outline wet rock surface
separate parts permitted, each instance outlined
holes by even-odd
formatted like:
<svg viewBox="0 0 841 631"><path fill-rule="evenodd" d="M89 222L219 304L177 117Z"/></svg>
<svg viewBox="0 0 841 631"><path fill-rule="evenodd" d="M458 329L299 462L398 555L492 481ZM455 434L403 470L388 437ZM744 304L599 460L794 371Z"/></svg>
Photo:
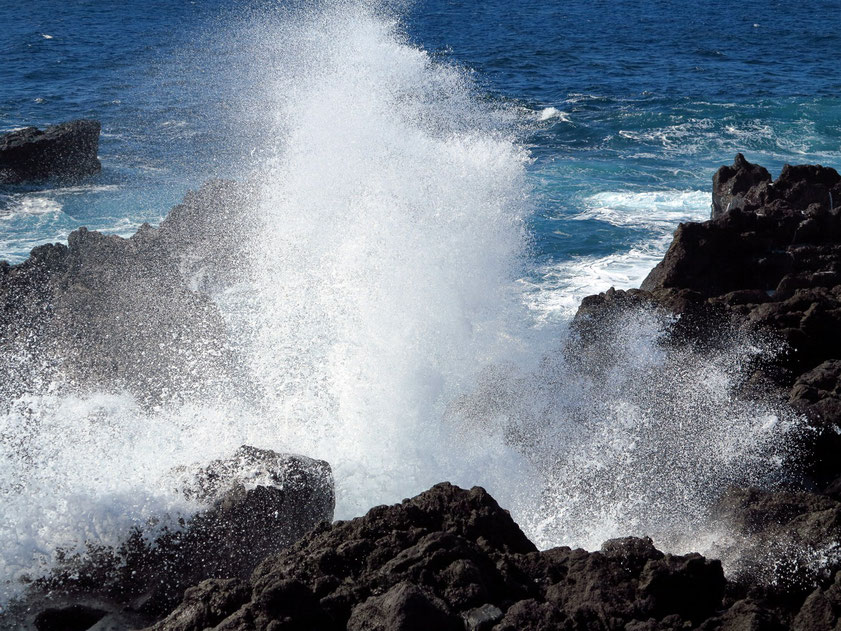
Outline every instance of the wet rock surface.
<svg viewBox="0 0 841 631"><path fill-rule="evenodd" d="M66 180L76 179L97 173L102 169L97 154L101 126L97 120L76 120L47 127L43 131L33 126L0 135L0 184L13 183L51 178Z"/></svg>
<svg viewBox="0 0 841 631"><path fill-rule="evenodd" d="M603 322L620 319L635 309L650 309L669 316L663 343L701 347L733 343L735 333L772 342L779 352L757 361L752 376L738 387L786 402L808 419L800 440L803 451L799 469L788 471L787 485L781 490L731 489L722 495L717 516L735 538L732 544L738 551L730 598L742 597L726 612L705 622L700 628L801 629L833 629L838 621L837 583L841 567L839 517L841 489L841 295L841 178L834 169L820 166L786 166L773 182L767 171L738 155L732 167L722 167L714 176L712 220L680 225L663 260L652 270L639 289L610 291L583 299L574 323L580 347L597 354L610 346L611 341L599 338ZM724 544L719 551L724 559L731 553ZM639 628L672 628L653 625Z"/></svg>
<svg viewBox="0 0 841 631"><path fill-rule="evenodd" d="M809 440L808 477L817 490L827 490L841 475L841 460L834 456L839 446L838 433L841 412L836 391L841 353L841 229L841 177L834 169L820 166L785 166L777 179L772 182L763 169L749 163L740 154L732 167L721 167L714 179L714 208L730 195L736 201L704 223L681 223L663 260L651 271L639 290L611 291L584 299L575 320L583 337L596 339L600 321L641 305L678 316L670 332L673 344L709 344L725 338L729 329L775 341L781 350L774 359L757 366L752 380L761 390L776 390L809 417L814 434Z"/></svg>
<svg viewBox="0 0 841 631"><path fill-rule="evenodd" d="M158 229L145 225L129 239L80 228L69 235L68 244L47 244L34 249L27 260L13 267L0 261L0 311L4 324L0 333L0 347L11 378L3 383L4 394L10 399L20 392L38 391L38 382L62 381L75 389L100 388L129 391L140 400L152 403L189 393L194 397L199 386L206 396L227 396L248 379L241 379L222 316L212 299L211 288L225 283L238 269L228 258L241 254L246 210L253 202L252 191L245 185L224 181L210 181L175 207Z"/></svg>
<svg viewBox="0 0 841 631"><path fill-rule="evenodd" d="M682 592L682 579L695 588L710 588L719 605L724 582L719 563L698 558L668 557L656 551L649 541L633 539L609 544L605 551L592 554L563 548L539 553L507 513L481 488L466 490L444 483L396 506L374 508L364 517L315 530L284 553L266 559L250 577L251 599L215 629L319 628L330 629L596 628L585 625L615 618L680 613L690 616L702 614L711 603L694 597L691 605L673 596ZM175 629L167 619L154 628L158 631Z"/></svg>
<svg viewBox="0 0 841 631"><path fill-rule="evenodd" d="M248 598L242 601L242 584L232 584L223 600L242 604L210 628L216 630L311 629L486 629L501 630L736 629L832 628L803 626L836 619L837 587L833 577L791 598L725 580L720 563L695 554L680 556L661 553L649 539L630 538L608 541L596 553L562 547L538 552L504 510L481 488L466 490L444 483L400 504L374 508L364 517L319 527L286 551L266 559L248 579ZM158 631L200 628L209 618L194 606L195 592L188 592L181 607L151 629Z"/></svg>
<svg viewBox="0 0 841 631"><path fill-rule="evenodd" d="M134 629L171 612L175 620L200 620L204 626L172 626L179 629L211 627L245 602L243 582L263 559L290 545L318 524L332 521L335 502L332 472L327 462L243 445L229 458L175 472L175 482L191 481L178 489L206 506L192 517L180 519L179 528L138 529L118 548L95 547L82 554L67 555L48 576L35 582L25 601L17 604L13 625L0 628L87 629L96 624Z"/></svg>

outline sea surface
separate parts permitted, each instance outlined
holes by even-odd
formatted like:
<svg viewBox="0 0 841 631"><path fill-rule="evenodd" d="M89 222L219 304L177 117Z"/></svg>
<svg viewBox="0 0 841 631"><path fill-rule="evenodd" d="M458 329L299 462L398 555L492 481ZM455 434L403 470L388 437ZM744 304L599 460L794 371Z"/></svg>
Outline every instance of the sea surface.
<svg viewBox="0 0 841 631"><path fill-rule="evenodd" d="M428 52L432 60L466 69L483 98L510 106L525 119L521 141L532 157L528 172L535 209L530 220L536 246L535 266L527 278L539 288L534 299L546 313L572 311L582 295L605 288L635 286L663 252L677 222L708 216L711 174L739 151L777 173L783 164L815 162L838 167L841 160L841 78L836 57L841 41L838 1L776 2L679 1L675 2L522 0L514 5L500 1L420 0L383 11L399 21L407 42ZM265 117L257 105L263 73L248 72L249 53L259 37L272 37L251 24L270 3L205 1L100 2L35 0L25 3L0 2L4 28L0 40L0 131L88 116L102 121L102 174L84 185L60 188L19 188L0 191L0 257L20 262L38 242L64 240L68 231L82 225L128 236L143 221L158 222L189 188L212 176L242 176L267 144Z"/></svg>
<svg viewBox="0 0 841 631"><path fill-rule="evenodd" d="M49 570L57 548L119 542L126 530L166 511L186 510L165 479L172 467L222 456L244 443L326 458L336 473L339 518L354 517L375 504L397 501L442 480L487 486L542 548L560 544L596 547L607 537L649 533L666 550L713 550L722 536L705 519L720 490L730 484L766 484L785 460L792 415L768 402L739 401L730 388L763 341L743 340L710 357L656 345L663 324L645 313L623 320L610 348L611 370L593 370L562 358L567 323L583 296L612 287L636 287L664 253L678 222L708 218L712 174L740 152L777 174L785 163L818 163L841 168L840 1L783 1L429 0L390 3L347 0L331 2L0 0L0 132L85 117L101 120L101 174L72 186L43 184L0 188L0 257L18 263L39 243L64 240L78 226L129 236L144 222L158 223L188 190L215 176L260 182L262 237L249 254L258 272L254 288L214 297L234 330L247 331L241 351L266 399L255 410L231 396L226 402L197 400L148 410L122 392L68 393L53 385L0 407L0 603L29 579Z"/></svg>

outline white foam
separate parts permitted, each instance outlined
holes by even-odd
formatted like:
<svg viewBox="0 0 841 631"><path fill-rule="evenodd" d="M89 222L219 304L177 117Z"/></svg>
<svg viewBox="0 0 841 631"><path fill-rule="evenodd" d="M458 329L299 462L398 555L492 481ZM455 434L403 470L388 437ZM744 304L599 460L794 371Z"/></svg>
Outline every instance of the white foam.
<svg viewBox="0 0 841 631"><path fill-rule="evenodd" d="M703 221L709 217L711 198L709 191L687 190L656 190L654 191L612 191L598 193L584 199L584 209L574 219L597 219L617 226L648 227L673 230L679 222L692 221Z"/></svg>
<svg viewBox="0 0 841 631"><path fill-rule="evenodd" d="M636 246L627 251L600 257L574 257L565 263L548 265L538 269L531 277L537 280L520 280L527 290L526 302L539 322L544 323L565 321L574 315L584 297L602 292L610 288L625 289L639 287L652 268L659 262L669 245L670 238L660 238Z"/></svg>
<svg viewBox="0 0 841 631"><path fill-rule="evenodd" d="M622 289L638 287L667 250L673 231L680 222L705 220L709 215L710 196L708 192L693 190L656 190L652 191L606 191L582 199L583 210L574 216L572 220L595 220L622 227L644 228L652 234L628 249L603 256L578 256L559 264L550 264L538 269L526 279L520 280L527 292L525 300L541 323L564 321L574 314L582 298L605 291L611 287Z"/></svg>
<svg viewBox="0 0 841 631"><path fill-rule="evenodd" d="M60 213L62 208L62 204L53 198L34 195L15 195L7 197L0 213L0 220L13 220L16 216L27 215L44 215Z"/></svg>
<svg viewBox="0 0 841 631"><path fill-rule="evenodd" d="M223 410L189 406L149 413L138 406L129 396L118 394L98 394L83 396L43 394L5 403L9 406L0 417L0 493L7 519L0 520L0 540L3 552L0 556L0 602L21 588L17 581L36 578L52 565L59 547L72 551L83 551L86 543L117 546L133 526L147 527L147 519L196 510L181 498L165 474L171 467L222 454L258 437L243 434L242 411L227 415Z"/></svg>
<svg viewBox="0 0 841 631"><path fill-rule="evenodd" d="M538 112L538 120L543 121L549 120L553 118L556 118L563 122L570 122L569 113L559 110L554 107L547 107Z"/></svg>

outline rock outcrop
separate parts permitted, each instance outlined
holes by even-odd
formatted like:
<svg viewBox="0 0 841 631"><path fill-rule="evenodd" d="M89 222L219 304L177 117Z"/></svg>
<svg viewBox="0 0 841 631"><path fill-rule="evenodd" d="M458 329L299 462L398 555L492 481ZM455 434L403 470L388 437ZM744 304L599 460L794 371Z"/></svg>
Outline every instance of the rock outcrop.
<svg viewBox="0 0 841 631"><path fill-rule="evenodd" d="M650 540L632 538L607 542L599 552L558 548L539 553L504 509L480 487L467 490L443 483L399 505L375 507L364 517L316 529L286 551L266 559L251 576L245 590L242 583L206 583L187 593L181 606L151 629L158 631L210 628L217 630L310 629L326 630L471 629L515 630L684 628L728 612L721 564L696 555L681 556L665 555L655 549ZM207 603L224 602L209 615ZM213 595L196 602L200 591Z"/></svg>
<svg viewBox="0 0 841 631"><path fill-rule="evenodd" d="M714 177L712 220L679 225L665 258L652 270L639 289L606 292L583 300L574 324L582 348L609 346L610 342L599 338L603 322L620 319L632 309L651 309L675 316L665 343L707 346L730 343L733 331L776 342L782 351L758 364L744 387L785 400L809 420L801 436L803 452L802 469L789 471L790 490L730 489L718 505L718 517L734 537L734 550L719 549L721 557L734 559L735 578L754 601L740 610L753 621L743 628L774 628L770 619L787 629L832 629L838 622L841 521L841 352L841 210L841 176L833 169L820 166L786 166L774 182L763 168L750 164L740 154L732 167L722 167ZM728 623L724 615L721 628L741 628Z"/></svg>
<svg viewBox="0 0 841 631"><path fill-rule="evenodd" d="M14 266L0 261L0 311L4 322L0 342L10 378L2 386L9 399L19 391L32 391L38 382L63 381L72 387L127 390L143 401L152 402L176 398L187 391L190 395L227 396L249 380L238 377L238 364L228 343L225 323L211 296L212 289L238 278L238 269L233 259L241 254L245 237L246 217L253 202L253 192L245 185L224 181L211 181L195 192L188 193L183 203L175 207L158 229L145 225L129 239L80 228L69 235L68 244L53 244L36 247L26 261Z"/></svg>
<svg viewBox="0 0 841 631"><path fill-rule="evenodd" d="M47 127L43 131L34 127L30 127L0 135L0 183L18 183L26 181L53 178L65 180L79 178L97 173L102 169L97 154L101 126L99 122L94 120L75 120L69 122Z"/></svg>
<svg viewBox="0 0 841 631"><path fill-rule="evenodd" d="M841 463L833 455L841 445L836 428L841 427L841 407L835 394L839 373L836 363L841 357L841 219L841 209L835 204L841 197L841 177L834 169L820 166L786 166L774 182L765 177L765 171L738 156L733 167L722 167L715 177L714 201L721 205L727 195L738 201L706 222L680 224L664 259L651 271L639 290L611 291L584 299L576 317L576 325L585 338L595 339L599 321L615 317L625 309L642 305L679 316L672 333L676 343L711 344L730 328L776 341L785 349L771 362L759 367L751 379L765 389L776 389L810 417L814 431L809 448L811 455L809 477L821 490L841 476Z"/></svg>
<svg viewBox="0 0 841 631"><path fill-rule="evenodd" d="M181 468L172 475L182 493L207 507L181 523L178 529L135 531L118 549L94 547L85 554L68 555L47 577L34 582L12 628L72 628L87 629L94 624L141 627L173 610L189 587L200 584L215 586L212 590L201 586L187 593L187 603L201 600L200 610L205 617L237 600L237 588L261 561L295 542L319 523L332 521L335 502L332 472L327 462L243 445L232 456L206 465ZM172 615L182 618L184 605Z"/></svg>
<svg viewBox="0 0 841 631"><path fill-rule="evenodd" d="M711 219L713 219L733 209L743 207L745 195L753 186L772 181L771 175L764 167L749 163L740 152L736 157L732 166L721 167L715 174L713 178L713 185Z"/></svg>

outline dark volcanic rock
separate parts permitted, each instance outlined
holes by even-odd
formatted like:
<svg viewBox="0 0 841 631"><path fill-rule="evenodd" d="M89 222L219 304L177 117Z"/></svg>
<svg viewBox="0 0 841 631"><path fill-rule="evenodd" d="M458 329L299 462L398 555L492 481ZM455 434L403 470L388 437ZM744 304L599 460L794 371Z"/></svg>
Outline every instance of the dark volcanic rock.
<svg viewBox="0 0 841 631"><path fill-rule="evenodd" d="M364 517L319 528L282 553L266 559L252 574L250 601L212 628L218 630L309 629L433 629L622 629L633 621L664 622L674 628L703 621L721 610L725 584L720 564L696 555L681 557L661 554L648 540L630 539L608 542L599 553L559 548L538 553L505 511L480 487L468 491L443 483L399 505L374 508ZM155 631L196 628L174 614L156 626Z"/></svg>
<svg viewBox="0 0 841 631"><path fill-rule="evenodd" d="M656 310L676 316L663 343L705 348L730 344L732 339L769 340L784 350L772 358L757 359L739 393L786 400L809 420L799 435L799 468L787 470L788 483L818 492L731 489L720 502L719 517L735 538L732 548L722 547L718 552L732 563L743 592L727 611L704 622L703 629L746 628L834 628L839 613L832 576L841 569L837 549L841 534L841 459L841 248L841 176L833 169L820 166L786 166L773 183L766 171L738 156L732 167L721 167L714 179L712 220L680 225L663 260L651 271L639 290L609 291L584 299L575 320L578 357L609 356L612 342L604 337L605 323L623 320L635 309Z"/></svg>
<svg viewBox="0 0 841 631"><path fill-rule="evenodd" d="M792 631L817 631L825 629L837 629L841 618L841 572L835 574L835 581L823 589L817 588L806 600L794 619L791 626Z"/></svg>
<svg viewBox="0 0 841 631"><path fill-rule="evenodd" d="M800 287L826 286L833 283L826 275L837 273L835 245L841 235L841 222L834 200L841 196L841 177L834 169L817 166L786 166L776 181L772 182L757 174L757 167L737 158L734 168L724 167L717 175L717 186L740 192L739 203L726 212L718 213L708 222L681 224L663 261L656 266L642 284L642 289L679 288L696 290L706 297L719 296L737 290L776 291L784 277L791 274L800 275ZM762 180L743 192L744 186L755 179Z"/></svg>
<svg viewBox="0 0 841 631"><path fill-rule="evenodd" d="M48 127L42 131L34 127L30 127L0 136L0 183L16 183L28 180L37 180L49 178L74 179L100 172L101 165L97 157L100 129L100 122L93 120L75 120Z"/></svg>
<svg viewBox="0 0 841 631"><path fill-rule="evenodd" d="M771 181L771 175L765 168L758 165L749 163L740 152L736 157L732 166L723 166L715 174L713 178L712 208L711 215L713 219L729 210L743 207L745 194L754 186L761 183Z"/></svg>
<svg viewBox="0 0 841 631"><path fill-rule="evenodd" d="M96 608L83 605L73 605L63 608L52 608L44 610L35 617L34 624L38 631L84 631L90 628L105 616L107 612Z"/></svg>
<svg viewBox="0 0 841 631"><path fill-rule="evenodd" d="M837 554L838 543L841 539L841 503L823 495L793 491L765 491L757 489L730 489L718 503L718 518L738 540L736 576L741 576L747 582L763 585L778 598L803 599L816 585L825 585L837 570L841 570L841 558Z"/></svg>
<svg viewBox="0 0 841 631"><path fill-rule="evenodd" d="M170 615L167 619L166 628L172 631L201 631L207 628L214 627L237 610L250 599L250 590L247 584L238 579L208 579L191 588L187 589L182 602ZM152 626L153 630L162 629L164 623Z"/></svg>
<svg viewBox="0 0 841 631"><path fill-rule="evenodd" d="M239 580L211 580L207 579L246 579L263 559L284 549L320 523L332 521L335 500L332 472L327 462L243 446L229 459L217 460L204 467L194 467L192 477L179 470L179 481L192 478L192 485L180 489L209 507L181 523L180 530L165 529L162 533L135 531L118 549L92 548L87 554L69 556L47 577L37 581L24 606L28 609L19 626L26 629L27 619L33 619L37 628L40 617L68 621L77 611L98 610L99 616L132 617L142 626L172 611L184 595L184 603L170 615L175 629L202 629L216 624L246 603L248 591ZM194 590L183 590L200 583Z"/></svg>
<svg viewBox="0 0 841 631"><path fill-rule="evenodd" d="M426 592L410 582L401 582L381 596L372 596L353 609L346 627L347 631L424 631L431 628L447 631L461 631L463 627L460 620L449 614L445 603L439 598Z"/></svg>
<svg viewBox="0 0 841 631"><path fill-rule="evenodd" d="M790 401L793 406L807 415L811 422L812 433L807 437L812 457L811 465L813 476L821 489L835 499L841 500L841 473L839 469L838 456L841 452L841 360L828 360L811 370L799 375L790 391Z"/></svg>
<svg viewBox="0 0 841 631"><path fill-rule="evenodd" d="M575 324L585 341L593 339L596 345L609 346L610 340L599 340L600 323L622 317L623 310L639 308L658 309L679 316L671 331L673 343L711 345L718 339L726 342L734 330L778 343L785 350L759 367L747 386L767 391L777 388L809 417L813 432L807 441L807 474L820 489L841 478L841 463L835 455L841 446L837 429L841 426L841 406L832 381L838 376L834 361L841 358L841 227L841 209L835 204L841 197L841 176L833 169L820 166L786 166L773 183L764 170L738 156L732 167L722 167L716 175L714 195L720 207L729 194L734 201L707 222L680 224L664 258L645 279L640 290L612 291L583 299Z"/></svg>

